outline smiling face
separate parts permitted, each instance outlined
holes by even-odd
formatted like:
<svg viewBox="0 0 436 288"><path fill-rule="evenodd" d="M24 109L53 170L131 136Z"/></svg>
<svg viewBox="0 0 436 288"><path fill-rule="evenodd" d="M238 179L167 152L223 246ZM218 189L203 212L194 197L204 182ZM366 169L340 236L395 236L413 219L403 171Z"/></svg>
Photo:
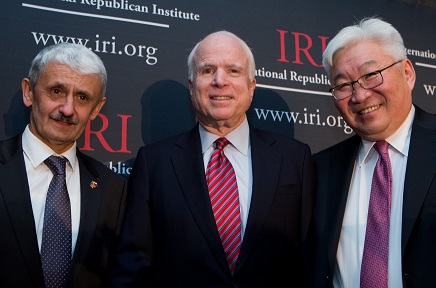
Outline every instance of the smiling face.
<svg viewBox="0 0 436 288"><path fill-rule="evenodd" d="M94 74L85 75L79 74L66 65L55 63L49 63L33 89L28 78L22 80L23 102L27 107L31 106L30 124L30 131L42 141L59 154L69 149L81 135L85 128L88 120L93 120L97 115L105 102L106 98L100 98L101 92L101 84L99 76Z"/></svg>
<svg viewBox="0 0 436 288"><path fill-rule="evenodd" d="M200 124L206 128L210 132L220 135L225 135L234 129L244 121L246 112L251 104L256 83L255 79L250 80L249 71L249 59L243 47L232 37L228 35L217 34L205 38L200 45L194 58L195 70L192 81L189 81L189 87L193 106Z"/></svg>
<svg viewBox="0 0 436 288"><path fill-rule="evenodd" d="M402 124L410 111L412 103L412 91L415 81L415 72L410 60L406 59L383 71L382 74L384 81L380 86L369 90L365 90L356 83L354 85L354 92L351 97L341 100L334 100L335 105L344 119L353 130L364 139L370 141L384 140L395 132ZM382 50L379 44L373 41L365 41L350 45L338 51L334 54L330 75L331 83L334 86L347 82L354 81L363 75L383 68L401 59L395 59L387 53Z"/></svg>

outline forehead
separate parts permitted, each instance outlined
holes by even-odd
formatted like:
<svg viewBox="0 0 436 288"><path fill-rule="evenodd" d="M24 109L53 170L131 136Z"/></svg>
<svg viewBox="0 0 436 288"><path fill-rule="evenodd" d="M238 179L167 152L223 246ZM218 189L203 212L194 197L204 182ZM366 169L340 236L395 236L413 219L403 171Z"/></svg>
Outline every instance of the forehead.
<svg viewBox="0 0 436 288"><path fill-rule="evenodd" d="M356 67L360 67L366 63L376 63L385 59L389 57L382 49L379 43L372 41L360 41L346 46L336 52L333 56L332 67L334 70L350 66Z"/></svg>
<svg viewBox="0 0 436 288"><path fill-rule="evenodd" d="M63 78L67 75L71 75L69 76L73 78L76 77L81 75L75 71L67 65L56 62L49 62L44 68L41 74L41 78Z"/></svg>
<svg viewBox="0 0 436 288"><path fill-rule="evenodd" d="M50 87L54 85L59 86L74 88L74 90L85 92L90 95L95 95L96 97L100 97L101 89L101 80L98 74L81 74L71 68L67 65L55 62L52 62L47 64L45 68L38 81L37 85L40 85Z"/></svg>
<svg viewBox="0 0 436 288"><path fill-rule="evenodd" d="M380 65L384 65L393 57L387 53L382 49L380 44L374 41L361 41L350 44L339 50L333 55L332 64L330 71L330 78L334 83L341 78L355 78L360 76L373 70L381 68Z"/></svg>
<svg viewBox="0 0 436 288"><path fill-rule="evenodd" d="M88 84L94 84L101 85L100 77L96 74L83 74L73 69L67 65L56 62L51 62L47 64L42 72L40 79L49 80L55 80L65 82L73 82L78 81Z"/></svg>
<svg viewBox="0 0 436 288"><path fill-rule="evenodd" d="M207 37L203 40L198 49L195 57L197 65L217 65L222 64L229 65L229 64L242 66L247 65L248 59L244 49L241 44L232 37L225 35L216 35Z"/></svg>

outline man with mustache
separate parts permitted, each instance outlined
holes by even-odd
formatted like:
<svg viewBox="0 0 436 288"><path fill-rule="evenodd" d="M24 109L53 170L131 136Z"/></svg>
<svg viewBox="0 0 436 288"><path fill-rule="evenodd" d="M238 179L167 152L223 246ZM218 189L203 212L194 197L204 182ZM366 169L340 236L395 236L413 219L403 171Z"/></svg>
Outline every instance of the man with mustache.
<svg viewBox="0 0 436 288"><path fill-rule="evenodd" d="M114 246L121 227L126 199L126 181L101 163L79 151L76 142L83 132L88 121L95 118L106 101L105 97L107 77L105 67L98 56L82 45L63 43L44 48L33 60L28 77L22 80L23 103L30 108L30 122L22 133L14 137L0 142L0 234L0 287L107 287L108 269L113 257Z"/></svg>

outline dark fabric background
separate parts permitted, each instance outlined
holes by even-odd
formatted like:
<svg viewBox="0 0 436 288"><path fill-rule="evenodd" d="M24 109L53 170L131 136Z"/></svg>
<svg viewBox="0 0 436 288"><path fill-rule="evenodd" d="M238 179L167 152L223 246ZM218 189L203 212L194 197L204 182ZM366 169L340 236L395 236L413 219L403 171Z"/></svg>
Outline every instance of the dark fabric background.
<svg viewBox="0 0 436 288"><path fill-rule="evenodd" d="M228 1L110 0L106 1L80 0L5 0L0 5L0 62L1 72L0 138L10 137L21 131L28 122L28 111L22 104L20 82L26 76L32 59L43 47L59 41L80 41L99 55L105 63L109 78L107 101L100 115L91 125L79 142L82 151L96 158L118 173L128 176L132 163L140 146L188 129L196 122L191 106L187 81L186 59L191 48L208 33L223 29L236 33L249 44L255 56L258 75L254 101L248 113L250 121L256 126L288 135L307 143L316 152L350 136L351 131L339 116L328 93L329 84L320 60L323 48L339 29L365 17L377 15L392 23L402 34L411 60L415 65L417 80L413 97L415 103L431 113L436 113L436 6L433 1L350 0L314 1L277 0L269 1L250 0ZM157 15L153 9L162 9L164 15ZM179 13L185 11L188 19L180 18Z"/></svg>

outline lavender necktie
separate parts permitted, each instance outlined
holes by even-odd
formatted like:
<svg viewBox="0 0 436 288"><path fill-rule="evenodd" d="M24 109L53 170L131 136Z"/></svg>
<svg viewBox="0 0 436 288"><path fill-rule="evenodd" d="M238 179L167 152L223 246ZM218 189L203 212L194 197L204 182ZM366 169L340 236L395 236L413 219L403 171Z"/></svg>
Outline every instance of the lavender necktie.
<svg viewBox="0 0 436 288"><path fill-rule="evenodd" d="M379 158L375 167L373 176L369 206L365 240L361 269L360 282L360 287L371 288L378 287L376 288L388 287L388 266L389 244L390 215L392 192L392 170L388 152L388 143L385 141L379 141L373 146L379 154Z"/></svg>

